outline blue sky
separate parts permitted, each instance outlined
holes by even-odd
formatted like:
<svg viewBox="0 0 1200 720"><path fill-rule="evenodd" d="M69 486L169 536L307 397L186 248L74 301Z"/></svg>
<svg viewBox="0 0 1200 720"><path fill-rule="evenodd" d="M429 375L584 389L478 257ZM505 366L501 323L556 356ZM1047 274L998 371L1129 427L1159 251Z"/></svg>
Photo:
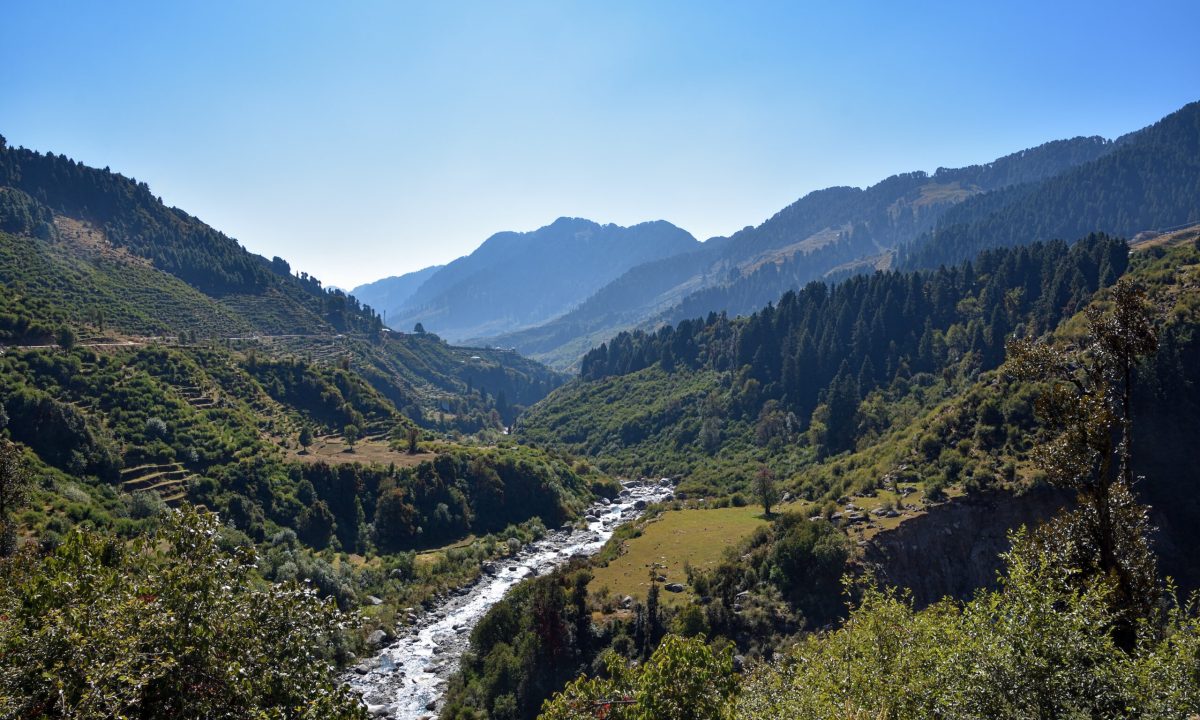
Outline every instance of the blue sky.
<svg viewBox="0 0 1200 720"><path fill-rule="evenodd" d="M500 230L531 230L565 215L626 224L663 217L702 239L760 222L810 190L837 184L866 185L897 172L976 163L1051 139L1096 134L1110 137L1144 126L1200 96L1200 2L807 3L597 2L73 2L4 0L0 9L0 132L14 145L54 151L146 181L156 193L267 256L282 255L300 269L343 287L453 259Z"/></svg>

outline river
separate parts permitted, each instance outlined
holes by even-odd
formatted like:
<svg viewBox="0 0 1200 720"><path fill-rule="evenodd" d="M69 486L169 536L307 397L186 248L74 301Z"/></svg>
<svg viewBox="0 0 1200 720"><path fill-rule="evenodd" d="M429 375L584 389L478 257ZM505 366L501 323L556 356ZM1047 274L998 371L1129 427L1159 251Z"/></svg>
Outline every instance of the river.
<svg viewBox="0 0 1200 720"><path fill-rule="evenodd" d="M460 656L467 648L471 630L483 614L523 578L547 573L577 555L591 555L597 552L620 525L638 516L645 504L667 500L674 491L669 481L657 482L626 482L620 496L606 504L602 501L587 508L587 529L559 529L528 545L515 555L491 562L479 581L444 600L441 605L423 615L413 625L399 629L399 637L375 656L355 667L344 679L356 691L360 693L373 716L400 720L417 720L436 716L449 677L457 670Z"/></svg>

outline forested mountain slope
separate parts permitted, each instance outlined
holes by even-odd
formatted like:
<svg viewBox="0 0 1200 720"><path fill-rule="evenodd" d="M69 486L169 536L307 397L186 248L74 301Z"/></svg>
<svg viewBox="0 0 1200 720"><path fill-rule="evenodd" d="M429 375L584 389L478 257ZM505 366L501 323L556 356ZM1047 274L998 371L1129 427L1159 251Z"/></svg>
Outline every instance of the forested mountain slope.
<svg viewBox="0 0 1200 720"><path fill-rule="evenodd" d="M519 419L519 436L604 458L612 471L686 476L685 485L708 493L730 483L745 490L754 459L780 455L791 465L853 448L861 435L856 408L872 389L910 378L931 377L966 360L972 373L994 368L1003 358L1005 339L1012 333L1040 335L1080 308L1097 289L1112 284L1128 265L1125 242L1096 234L1073 245L1057 242L985 253L969 264L937 271L889 272L855 277L833 286L815 282L748 317L734 319L714 313L653 332L623 333L584 356L579 378L551 395Z"/></svg>
<svg viewBox="0 0 1200 720"><path fill-rule="evenodd" d="M1113 716L1163 717L1199 698L1196 682L1184 680L1198 640L1187 593L1200 584L1194 553L1200 510L1194 502L1197 449L1180 435L1200 421L1200 234L1194 229L1142 242L1131 258L1120 241L1092 235L1073 246L1054 242L984 253L972 263L932 272L883 274L827 289L814 300L815 286L749 318L702 322L692 351L664 356L678 328L625 345L614 368L602 362L592 369L601 379L573 381L528 414L535 430L566 446L628 458L624 466L651 474L700 451L691 442L695 405L718 407L717 419L758 414L755 426L734 419L711 436L713 461L681 466L680 499L620 535L591 564L532 581L486 617L449 695L452 708L516 708L518 717L581 720L614 696L641 710L669 702L699 716L716 717L722 704L738 718L843 717L848 707L919 719L949 708L948 717L1028 717L1033 708L1123 708ZM907 305L895 281L916 282L925 301L953 309L948 327L933 306L924 307L934 327L929 343L900 343L885 329L864 333L906 350L893 377L860 396L844 367L823 394L807 432L796 432L771 392L748 382L769 356L738 358L739 348L776 346L767 328L815 330L824 338L881 306L871 287L892 295L882 307ZM1140 576L1142 599L1153 599L1133 640L1118 633L1130 603L1115 581L1097 580L1095 543L1071 541L1094 531L1087 508L1069 514L1074 488L1085 506L1098 477L1120 475L1103 451L1080 466L1058 462L1063 454L1128 448L1112 439L1118 415L1087 416L1091 404L1057 373L1022 370L1021 344L989 353L990 339L1035 338L1069 375L1098 363L1119 379L1115 341L1098 336L1131 306L1129 297L1149 321L1138 337L1158 339L1136 350L1131 386L1132 467L1139 504L1123 494L1109 506L1120 527L1119 559ZM548 653L585 675L543 706L544 686L523 680L523 663ZM980 301L1020 316L997 338L979 321ZM591 434L570 412L591 406L619 421ZM826 445L838 424L850 432L844 451ZM1099 423L1086 443L1067 417ZM583 633L576 619L596 612L605 622ZM1103 402L1119 408L1122 390L1115 386ZM1056 415L1047 399L1077 408ZM547 597L561 602L547 622ZM1029 524L1010 547L1008 532ZM1080 292L1056 293L1064 280ZM923 344L934 366L920 365ZM750 401L749 413L730 401Z"/></svg>
<svg viewBox="0 0 1200 720"><path fill-rule="evenodd" d="M916 239L901 255L900 264L906 267L934 267L939 264L961 262L987 247L1009 246L1036 240L1076 237L1088 232L1101 231L1132 237L1142 231L1162 230L1200 222L1200 102L1192 103L1151 126L1123 138L1118 147L1105 156L1039 182L1027 183L972 199L948 212L931 232Z"/></svg>
<svg viewBox="0 0 1200 720"><path fill-rule="evenodd" d="M248 583L302 581L346 610L373 596L366 623L334 643L343 660L376 629L395 631L396 612L479 576L481 560L505 555L545 530L572 517L599 492L614 493L613 483L589 465L505 440L505 424L565 379L544 366L507 351L452 346L432 333L390 333L373 310L305 275L292 276L283 259L263 260L184 212L162 206L145 185L56 156L2 147L0 201L0 471L5 501L0 510L0 559L19 547L31 570L84 527L113 546L158 529L168 508L192 504L219 513L221 551L259 554ZM417 565L415 551L464 541L471 540L435 565ZM31 634L0 621L2 641ZM27 476L14 503L8 482Z"/></svg>
<svg viewBox="0 0 1200 720"><path fill-rule="evenodd" d="M340 291L323 289L320 281L306 274L292 275L286 260L261 258L181 210L164 207L145 184L59 156L8 147L0 140L0 279L9 291L0 297L0 343L24 345L52 343L64 327L81 343L111 342L153 336L192 343L236 345L332 365L353 362L367 380L407 415L427 427L438 423L470 433L511 419L518 408L536 401L562 380L556 373L512 353L450 347L435 336L385 332L379 314ZM487 418L496 409L500 420Z"/></svg>
<svg viewBox="0 0 1200 720"><path fill-rule="evenodd" d="M91 168L60 155L9 147L0 139L0 228L17 235L30 235L53 241L56 216L79 221L97 246L125 251L130 256L145 259L154 267L177 278L240 315L258 332L273 334L359 331L374 332L381 326L376 314L340 292L323 290L320 282L304 273L294 277L287 262L278 257L271 260L247 252L238 243L177 208L168 208L152 194L148 185L106 170Z"/></svg>
<svg viewBox="0 0 1200 720"><path fill-rule="evenodd" d="M979 165L955 169L939 168L935 173L915 172L892 176L869 188L833 187L808 194L757 227L748 227L729 237L709 240L693 253L633 268L571 312L540 327L497 337L493 340L560 367L572 365L584 351L620 330L666 320L671 322L709 312L748 313L786 292L847 265L861 264L872 270L886 253L932 229L947 210L971 197L1049 177L1112 152L1116 145L1099 137L1051 142Z"/></svg>
<svg viewBox="0 0 1200 720"><path fill-rule="evenodd" d="M0 279L7 291L0 297L0 413L7 435L29 447L40 465L85 482L75 504L97 503L97 517L108 517L130 493L206 503L261 539L263 520L304 532L314 495L297 501L278 479L293 466L316 472L302 460L301 442L343 443L347 453L333 460L355 461L355 442L363 444L364 457L394 465L403 460L394 447L411 432L431 438L438 432L499 437L505 423L562 381L558 374L512 353L450 346L433 334L388 333L375 313L339 291L325 291L315 278L292 276L281 258L268 262L183 212L164 207L143 184L50 154L0 146ZM335 512L319 519L330 533L338 522L346 542L369 520L355 513L354 496L324 497ZM462 522L473 513L461 509L442 516L443 522ZM467 491L447 506L464 508L472 494Z"/></svg>

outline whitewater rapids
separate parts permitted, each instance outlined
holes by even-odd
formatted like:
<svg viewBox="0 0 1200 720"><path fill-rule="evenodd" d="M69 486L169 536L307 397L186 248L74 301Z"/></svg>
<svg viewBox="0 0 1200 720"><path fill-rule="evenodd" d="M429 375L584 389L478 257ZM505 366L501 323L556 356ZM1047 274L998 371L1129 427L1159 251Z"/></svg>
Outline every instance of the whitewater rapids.
<svg viewBox="0 0 1200 720"><path fill-rule="evenodd" d="M439 710L448 679L457 669L461 655L467 648L471 631L480 618L515 585L526 577L548 573L574 556L591 555L597 552L620 525L637 517L647 504L670 499L674 493L670 482L665 479L659 482L624 482L621 495L605 504L601 501L586 509L587 529L559 529L528 545L515 555L490 562L480 579L473 585L463 588L423 615L412 625L401 629L397 640L355 668L343 678L363 699L372 716L401 720L419 720L432 717Z"/></svg>

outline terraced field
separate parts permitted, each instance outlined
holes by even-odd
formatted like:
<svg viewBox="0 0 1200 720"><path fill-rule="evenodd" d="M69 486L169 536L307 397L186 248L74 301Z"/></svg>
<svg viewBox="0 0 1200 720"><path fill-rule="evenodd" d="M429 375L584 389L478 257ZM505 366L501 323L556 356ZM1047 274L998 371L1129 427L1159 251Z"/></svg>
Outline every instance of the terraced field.
<svg viewBox="0 0 1200 720"><path fill-rule="evenodd" d="M194 475L178 463L148 464L121 470L121 489L129 493L151 491L156 493L169 504L178 504L187 494L186 482Z"/></svg>

